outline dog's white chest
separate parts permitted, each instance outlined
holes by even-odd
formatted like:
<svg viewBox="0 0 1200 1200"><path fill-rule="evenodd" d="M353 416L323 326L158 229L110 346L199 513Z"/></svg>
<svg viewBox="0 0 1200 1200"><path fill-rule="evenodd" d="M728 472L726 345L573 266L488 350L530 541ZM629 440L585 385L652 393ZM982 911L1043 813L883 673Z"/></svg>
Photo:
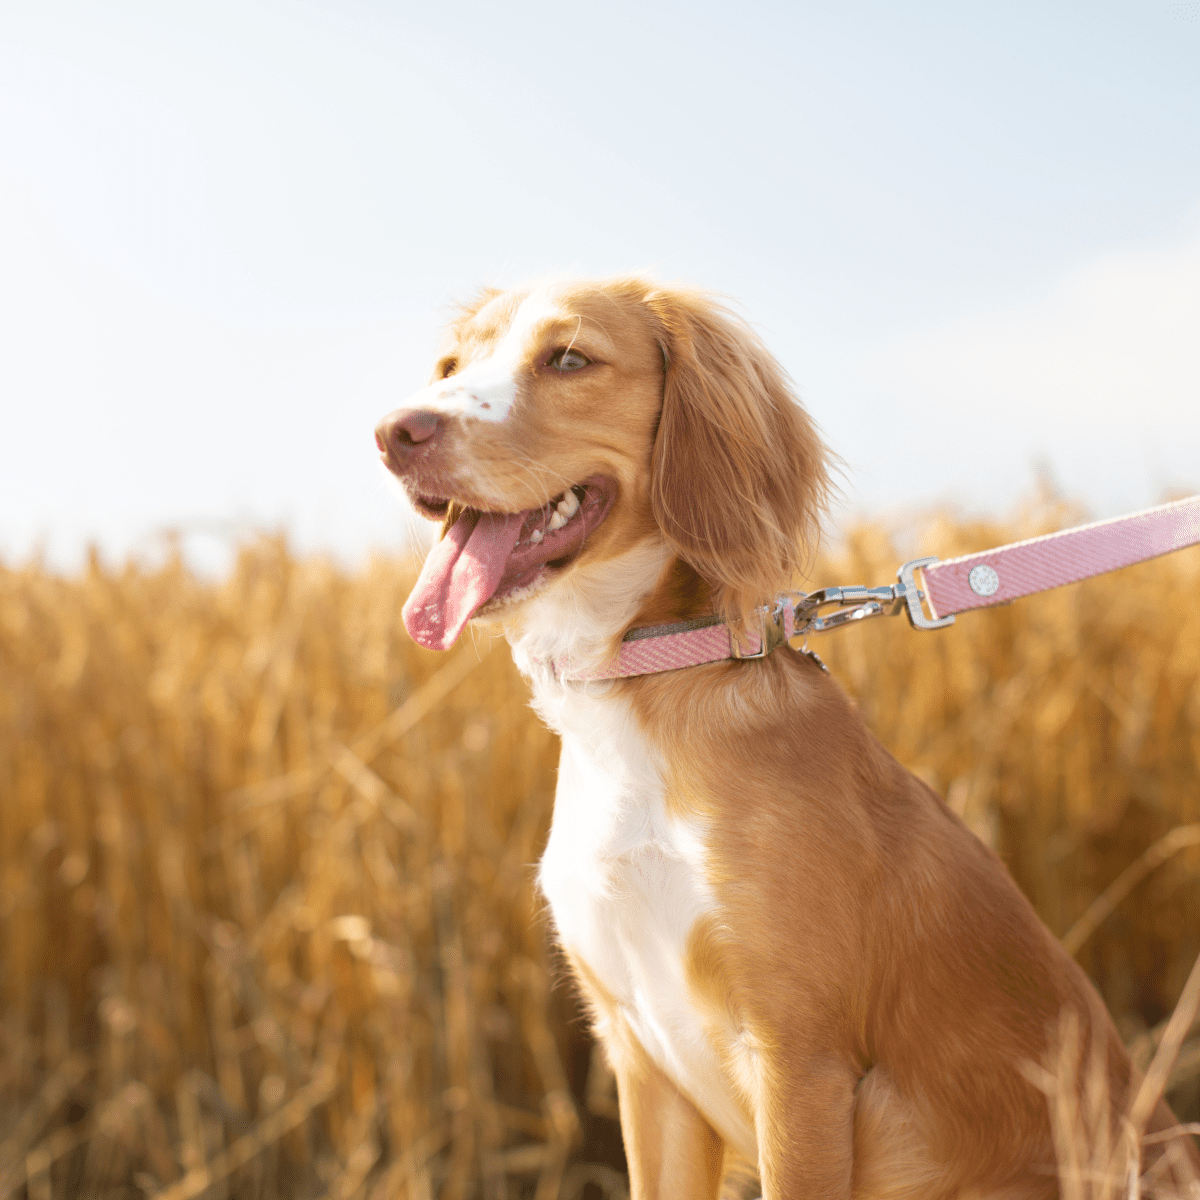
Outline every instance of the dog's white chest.
<svg viewBox="0 0 1200 1200"><path fill-rule="evenodd" d="M622 704L579 697L562 712L563 748L552 830L541 865L540 883L551 905L559 936L620 1006L622 1014L651 1058L692 1098L722 1135L743 1149L754 1145L753 1135L729 1091L701 1017L690 998L686 980L687 939L697 919L715 907L705 872L705 850L701 828L666 814L661 778L652 752Z"/></svg>

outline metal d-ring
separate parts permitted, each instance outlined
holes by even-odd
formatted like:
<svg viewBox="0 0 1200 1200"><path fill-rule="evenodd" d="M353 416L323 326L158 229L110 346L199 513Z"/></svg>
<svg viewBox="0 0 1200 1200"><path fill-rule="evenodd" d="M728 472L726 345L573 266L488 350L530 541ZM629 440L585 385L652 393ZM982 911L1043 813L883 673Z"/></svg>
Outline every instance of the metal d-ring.
<svg viewBox="0 0 1200 1200"><path fill-rule="evenodd" d="M915 628L929 630L943 628L955 623L955 618L953 614L940 618L931 618L926 616L921 602L926 599L925 593L917 588L913 573L915 569L927 567L940 561L936 555L906 562L898 571L898 590L904 599L910 624Z"/></svg>

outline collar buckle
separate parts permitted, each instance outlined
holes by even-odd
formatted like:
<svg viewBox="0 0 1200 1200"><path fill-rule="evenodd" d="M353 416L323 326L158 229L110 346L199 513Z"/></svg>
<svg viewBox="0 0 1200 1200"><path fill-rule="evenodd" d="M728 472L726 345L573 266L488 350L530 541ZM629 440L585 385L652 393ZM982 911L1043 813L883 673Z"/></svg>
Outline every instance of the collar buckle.
<svg viewBox="0 0 1200 1200"><path fill-rule="evenodd" d="M773 606L765 606L755 611L758 618L758 649L742 651L732 628L729 637L731 658L741 660L764 659L789 638L794 621L786 620L794 612L791 601L786 597L780 597Z"/></svg>

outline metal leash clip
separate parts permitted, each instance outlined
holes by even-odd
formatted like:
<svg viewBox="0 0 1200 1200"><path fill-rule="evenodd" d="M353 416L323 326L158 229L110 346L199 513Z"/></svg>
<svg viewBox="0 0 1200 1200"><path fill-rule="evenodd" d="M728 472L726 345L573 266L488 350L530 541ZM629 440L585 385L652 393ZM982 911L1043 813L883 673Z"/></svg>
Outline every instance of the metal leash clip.
<svg viewBox="0 0 1200 1200"><path fill-rule="evenodd" d="M795 603L795 635L829 631L859 621L882 616L894 616L905 611L913 628L928 630L943 628L954 623L954 615L936 619L927 616L922 606L926 594L917 587L913 571L936 563L940 560L935 556L908 561L898 570L898 584L870 588L858 586L824 588L809 594L801 593ZM820 611L830 607L835 610L826 616Z"/></svg>

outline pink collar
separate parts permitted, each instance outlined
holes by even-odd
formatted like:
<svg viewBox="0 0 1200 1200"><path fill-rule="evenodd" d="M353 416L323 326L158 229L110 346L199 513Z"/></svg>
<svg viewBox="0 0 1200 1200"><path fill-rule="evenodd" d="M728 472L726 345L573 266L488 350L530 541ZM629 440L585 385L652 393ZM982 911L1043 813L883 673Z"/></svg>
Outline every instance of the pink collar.
<svg viewBox="0 0 1200 1200"><path fill-rule="evenodd" d="M795 606L788 597L781 597L773 608L760 609L760 628L746 637L745 648L740 647L729 626L715 616L670 624L634 629L625 634L616 659L588 671L569 671L565 659L555 660L555 672L564 681L606 680L660 672L725 660L762 658L795 633Z"/></svg>
<svg viewBox="0 0 1200 1200"><path fill-rule="evenodd" d="M1081 580L1200 543L1200 495L1127 516L1098 522L942 562L936 556L912 560L898 570L898 583L875 588L835 587L783 596L759 611L759 627L745 636L746 646L740 647L730 627L715 617L631 630L624 636L616 659L589 671L570 671L567 659L555 660L555 673L564 681L606 680L662 672L724 660L763 658L795 636L830 630L864 619L905 612L915 629L937 629L953 624L956 613L994 605ZM917 586L914 571L922 570L924 590ZM921 602L929 604L930 616L926 615Z"/></svg>

